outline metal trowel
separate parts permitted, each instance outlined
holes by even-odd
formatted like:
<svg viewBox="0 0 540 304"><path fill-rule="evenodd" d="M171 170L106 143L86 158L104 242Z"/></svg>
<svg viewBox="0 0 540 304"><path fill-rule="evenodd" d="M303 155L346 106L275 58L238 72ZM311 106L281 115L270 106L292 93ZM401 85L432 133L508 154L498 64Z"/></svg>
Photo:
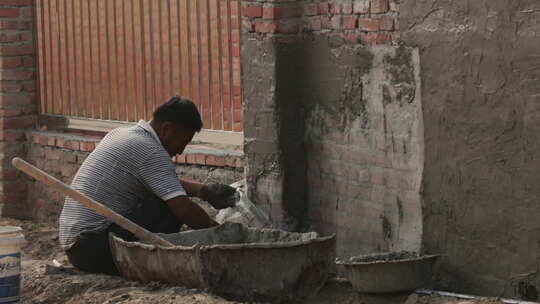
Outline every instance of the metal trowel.
<svg viewBox="0 0 540 304"><path fill-rule="evenodd" d="M217 214L216 219L217 223L232 222L242 223L247 226L262 228L271 226L271 222L269 216L263 211L249 200L243 189L245 184L245 180L234 183L230 185L238 191L235 193L236 203L234 207L227 208L222 210Z"/></svg>

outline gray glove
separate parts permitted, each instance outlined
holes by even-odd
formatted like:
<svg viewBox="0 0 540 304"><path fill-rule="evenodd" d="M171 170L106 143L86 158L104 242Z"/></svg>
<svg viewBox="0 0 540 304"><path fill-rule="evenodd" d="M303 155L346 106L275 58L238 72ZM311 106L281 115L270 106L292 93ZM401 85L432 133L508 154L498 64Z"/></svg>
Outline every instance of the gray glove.
<svg viewBox="0 0 540 304"><path fill-rule="evenodd" d="M237 198L236 189L230 186L223 184L214 183L212 184L206 184L201 187L199 194L199 198L209 203L216 209L222 209L235 206Z"/></svg>

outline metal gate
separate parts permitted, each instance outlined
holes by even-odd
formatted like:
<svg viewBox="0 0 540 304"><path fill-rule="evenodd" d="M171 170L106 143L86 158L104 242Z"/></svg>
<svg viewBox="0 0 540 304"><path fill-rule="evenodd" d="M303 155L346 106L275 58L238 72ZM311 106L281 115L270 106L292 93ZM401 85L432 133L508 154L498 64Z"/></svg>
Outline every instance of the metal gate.
<svg viewBox="0 0 540 304"><path fill-rule="evenodd" d="M240 0L36 0L37 46L38 50L41 114L120 121L134 121L151 118L151 113L156 106L174 95L181 95L194 101L202 113L205 129L232 131L242 131L242 117L240 75Z"/></svg>

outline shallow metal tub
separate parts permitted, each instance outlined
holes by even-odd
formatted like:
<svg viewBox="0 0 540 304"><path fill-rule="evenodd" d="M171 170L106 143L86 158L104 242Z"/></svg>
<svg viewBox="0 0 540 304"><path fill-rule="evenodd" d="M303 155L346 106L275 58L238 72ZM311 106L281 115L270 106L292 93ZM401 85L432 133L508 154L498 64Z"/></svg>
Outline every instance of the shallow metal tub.
<svg viewBox="0 0 540 304"><path fill-rule="evenodd" d="M128 279L146 282L157 281L194 288L205 289L231 300L285 302L302 299L318 292L330 275L334 268L335 244L335 236L320 237L315 233L292 233L271 229L247 228L239 224L228 223L214 228L170 234L160 235L178 246L168 248L134 242L127 242L115 236L110 237L111 250L117 266L123 275Z"/></svg>

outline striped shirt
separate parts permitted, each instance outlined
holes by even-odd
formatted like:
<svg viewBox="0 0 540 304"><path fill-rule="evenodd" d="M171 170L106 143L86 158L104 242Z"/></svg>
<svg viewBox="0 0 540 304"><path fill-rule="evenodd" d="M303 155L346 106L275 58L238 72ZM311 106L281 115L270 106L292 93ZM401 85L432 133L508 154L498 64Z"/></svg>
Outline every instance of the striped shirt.
<svg viewBox="0 0 540 304"><path fill-rule="evenodd" d="M187 195L180 182L175 171L175 166L154 130L147 122L141 120L137 125L131 127L114 129L105 136L93 152L88 156L79 169L72 182L72 187L80 192L124 216L132 209L145 202L162 200L166 201L175 197ZM72 198L66 197L63 209L59 221L59 239L63 249L69 249L76 241L79 235L83 232L104 230L112 223L105 218L97 214Z"/></svg>

